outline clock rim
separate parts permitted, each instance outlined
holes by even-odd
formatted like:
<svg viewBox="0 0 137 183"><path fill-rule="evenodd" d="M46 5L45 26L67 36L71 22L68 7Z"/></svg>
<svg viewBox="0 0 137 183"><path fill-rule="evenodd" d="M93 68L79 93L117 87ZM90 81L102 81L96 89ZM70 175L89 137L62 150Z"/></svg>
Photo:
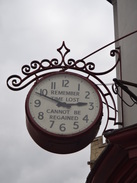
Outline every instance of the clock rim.
<svg viewBox="0 0 137 183"><path fill-rule="evenodd" d="M66 71L67 72L61 71L57 71L49 73L48 73L43 76L43 77L36 81L29 91L26 98L25 104L26 120L27 126L29 129L28 124L29 126L29 122L34 129L39 133L46 135L48 137L54 137L59 139L66 138L66 139L71 138L77 137L85 134L92 130L92 127L94 130L94 126L100 126L102 115L103 107L101 97L97 89L97 88L93 82L86 77L81 75L80 74ZM99 102L99 110L97 115L94 121L88 127L81 131L71 134L58 134L51 132L48 131L37 124L31 115L29 108L29 101L31 94L33 90L36 86L39 83L43 80L51 76L60 75L62 74L66 74L75 76L80 77L80 78L86 80L89 84L93 85L92 86L95 90L98 96Z"/></svg>

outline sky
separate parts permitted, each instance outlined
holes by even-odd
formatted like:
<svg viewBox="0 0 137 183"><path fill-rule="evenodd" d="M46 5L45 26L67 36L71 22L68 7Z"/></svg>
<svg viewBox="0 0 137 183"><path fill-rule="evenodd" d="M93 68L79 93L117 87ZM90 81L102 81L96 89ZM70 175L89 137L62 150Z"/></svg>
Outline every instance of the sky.
<svg viewBox="0 0 137 183"><path fill-rule="evenodd" d="M87 147L76 153L63 155L51 153L40 148L32 139L27 131L25 117L25 100L28 92L31 86L19 91L12 91L6 86L6 81L9 76L14 74L21 75L21 67L26 64L28 64L33 60L51 59L58 56L57 48L61 46L63 41L65 41L66 46L71 50L70 55L71 58L78 59L82 58L103 46L114 40L113 9L112 5L105 0L96 1L96 0L44 0L0 0L0 85L1 89L0 92L1 96L0 101L0 114L1 118L0 125L0 177L1 183L53 183L84 183L90 171L90 167L86 164L90 159L90 145ZM106 70L113 65L113 61L109 54L110 50L114 48L114 46L110 47L87 59L87 61L94 61L96 64L96 69L101 72ZM107 83L112 83L112 80L115 74L112 72L111 76L106 76L102 79Z"/></svg>

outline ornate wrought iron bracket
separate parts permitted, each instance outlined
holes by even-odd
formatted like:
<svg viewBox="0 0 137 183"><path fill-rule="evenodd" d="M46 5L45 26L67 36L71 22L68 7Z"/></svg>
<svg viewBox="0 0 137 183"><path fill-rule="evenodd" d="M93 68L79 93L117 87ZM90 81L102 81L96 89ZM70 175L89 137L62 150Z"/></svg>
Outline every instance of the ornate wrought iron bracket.
<svg viewBox="0 0 137 183"><path fill-rule="evenodd" d="M137 89L137 84L133 83L127 81L119 80L115 78L115 79L112 80L115 82L115 89L113 84L113 91L114 93L119 95L119 96L125 104L129 106L130 107L131 107L136 104L137 104L137 95L136 95L130 90L129 89L127 86L128 85L129 86L136 87ZM127 93L131 98L133 102L133 104L131 105L127 104L122 98L119 94L118 90L118 86L119 87Z"/></svg>
<svg viewBox="0 0 137 183"><path fill-rule="evenodd" d="M66 55L70 52L70 49L67 48L64 41L63 40L62 46L56 50L60 53L61 57L61 61L57 60L59 59L54 58L50 60L46 59L44 59L40 62L36 60L33 61L29 64L31 65L24 65L21 70L22 72L25 76L24 78L20 78L22 77L18 75L11 75L7 80L7 85L10 89L15 91L20 90L24 88L34 81L46 74L38 74L46 71L48 72L51 70L56 69L60 69L64 70L71 69L84 72L88 74L89 75L102 75L107 74L113 70L117 65L120 59L119 50L112 50L109 54L113 57L117 55L118 55L118 58L114 66L108 70L104 72L100 72L98 73L93 71L95 68L95 64L92 62L90 62L86 63L83 59L75 60L71 58L66 61L65 59ZM62 53L62 51L64 48L66 52Z"/></svg>
<svg viewBox="0 0 137 183"><path fill-rule="evenodd" d="M35 60L30 63L30 65L24 65L21 70L24 77L22 78L21 76L17 75L11 75L7 80L7 86L12 90L17 91L22 89L26 87L30 84L35 81L36 83L38 79L39 79L45 75L55 71L64 71L68 70L76 72L83 75L91 80L94 80L99 91L102 97L102 103L106 105L107 109L107 121L105 126L104 131L107 129L108 123L109 121L113 121L114 125L117 125L116 119L116 115L117 111L115 102L113 97L108 87L107 86L98 76L104 75L109 73L116 68L116 67L120 60L120 51L121 50L117 49L111 51L110 54L113 58L115 55L117 59L115 64L109 69L105 71L101 72L95 72L95 64L92 62L86 62L85 59L90 56L87 56L82 59L80 59L76 60L72 58L66 59L66 55L71 51L67 48L64 41L63 42L61 46L61 47L57 49L61 57L61 60L54 58L50 60L46 59L42 59L44 60L40 61ZM113 109L114 113L113 116L110 111ZM111 106L109 105L111 100Z"/></svg>

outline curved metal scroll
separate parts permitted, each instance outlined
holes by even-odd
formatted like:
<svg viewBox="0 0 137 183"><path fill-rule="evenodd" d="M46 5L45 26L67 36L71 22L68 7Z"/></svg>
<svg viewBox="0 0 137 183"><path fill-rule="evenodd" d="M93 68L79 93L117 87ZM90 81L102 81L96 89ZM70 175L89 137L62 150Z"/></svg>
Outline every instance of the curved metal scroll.
<svg viewBox="0 0 137 183"><path fill-rule="evenodd" d="M65 70L69 69L73 69L75 70L84 72L90 75L102 75L106 74L110 72L115 68L119 61L120 56L119 55L119 51L117 50L112 50L110 53L111 56L118 56L118 58L115 65L111 68L108 70L104 72L101 72L97 73L92 71L95 69L95 64L92 62L88 62L87 64L84 60L80 60L80 59L75 61L75 60L71 58L66 61L65 58L65 57L70 51L71 50L67 48L65 44L65 42L63 42L61 47L57 49L61 56L61 61L57 60L59 59L53 58L52 60L44 59L43 60L39 62L40 61L35 60L30 63L30 65L24 65L21 70L23 75L25 75L25 77L23 79L22 77L18 75L14 75L10 76L7 80L7 85L10 89L15 91L20 90L24 88L34 81L41 77L51 70L56 69L61 69L65 71ZM62 52L63 47L66 50L64 54ZM43 70L45 72L44 74L40 74L38 73L43 73Z"/></svg>

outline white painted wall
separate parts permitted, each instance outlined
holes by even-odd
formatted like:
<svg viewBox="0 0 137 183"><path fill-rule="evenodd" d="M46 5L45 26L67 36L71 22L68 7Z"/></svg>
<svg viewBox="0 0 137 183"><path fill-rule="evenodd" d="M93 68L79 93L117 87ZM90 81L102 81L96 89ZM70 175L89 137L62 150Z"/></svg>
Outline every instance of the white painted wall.
<svg viewBox="0 0 137 183"><path fill-rule="evenodd" d="M112 2L114 9L114 15L115 35L115 39L117 39L123 36L136 30L137 30L137 0L112 0ZM122 71L122 80L125 80L130 82L137 83L137 33L123 40L122 40L115 45L121 47ZM119 121L123 120L125 126L129 126L133 124L137 123L137 105L134 105L134 107L127 107L124 103L123 106L123 119L122 118L122 114L121 101L118 97L119 117ZM123 99L129 103L130 104L132 104L132 102L128 96L124 91L123 93ZM137 96L137 88L129 87ZM117 78L120 79L120 70L118 66L117 71Z"/></svg>

